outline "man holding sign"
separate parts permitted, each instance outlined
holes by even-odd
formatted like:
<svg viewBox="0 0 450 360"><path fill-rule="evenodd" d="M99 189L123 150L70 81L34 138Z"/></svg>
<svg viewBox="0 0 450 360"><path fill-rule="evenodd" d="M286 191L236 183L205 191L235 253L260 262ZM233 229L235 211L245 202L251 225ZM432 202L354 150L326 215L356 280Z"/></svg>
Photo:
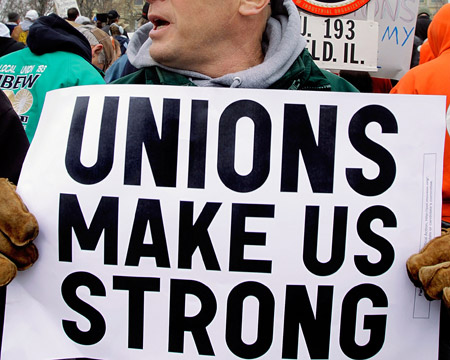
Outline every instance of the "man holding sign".
<svg viewBox="0 0 450 360"><path fill-rule="evenodd" d="M356 91L349 83L327 71L323 71L316 66L305 47L307 41L300 35L300 24L297 8L291 0L250 0L214 2L192 1L188 4L175 0L168 1L150 0L148 18L154 24L148 39L135 49L135 43L128 55L131 63L141 70L115 81L122 84L151 84L209 86L256 88L280 88L292 90L313 90ZM433 298L440 298L443 289L436 290L436 284L433 288ZM440 263L439 259L432 256L426 260L427 264ZM414 281L417 285L418 268L413 275ZM439 274L433 281L442 284ZM191 22L200 16L204 21Z"/></svg>
<svg viewBox="0 0 450 360"><path fill-rule="evenodd" d="M144 43L135 56L135 64L142 68L137 72L116 81L116 83L131 84L143 83L148 84L210 86L256 88L276 88L297 90L358 91L345 80L329 72L318 68L305 48L306 42L299 32L300 24L297 8L291 0L240 0L218 1L150 0L148 17L153 24L148 41ZM12 280L9 268L0 284L8 283ZM197 17L202 17L198 21L192 22Z"/></svg>
<svg viewBox="0 0 450 360"><path fill-rule="evenodd" d="M358 203L358 212L350 210L353 234L357 231L363 243L380 252L381 260L372 264L364 254L344 257L348 206L335 206L334 239L338 244L330 262L322 263L317 258L299 255L298 244L317 235L319 205L301 203L302 196L318 192L325 208L333 193L334 175L330 165L312 172L313 184L297 191L299 147L305 146L308 154L326 153L320 160L327 164L329 159L339 158L340 171L347 165L348 177L339 176L353 200L382 195L379 200L388 202L386 191L398 189L395 179L395 159L400 151L396 147L394 156L376 143L368 157L377 152L382 182L363 181L358 170L345 163L346 152L333 153L337 116L346 113L344 129L338 128L346 150L360 152L374 143L365 134L365 121L378 123L388 135L397 135L397 120L391 112L382 106L366 104L360 108L339 109L329 95L322 106L313 94L305 93L305 102L320 110L321 123L331 136L316 146L312 128L308 127L308 109L294 97L295 92L285 92L286 99L265 99L261 93L218 90L210 100L205 89L197 89L191 99L179 88L161 87L161 95L152 93L152 105L146 88L117 87L130 92L119 98L112 87L105 87L105 95L87 88L88 96L68 90L70 102L76 95L76 102L63 108L60 115L65 131L58 132L67 152L51 150L58 160L50 164L68 171L59 180L66 183L40 204L53 208L55 193L59 198L59 223L48 227L48 222L57 219L52 215L42 221L48 228L57 228L58 255L47 250L42 262L56 260L59 270L51 276L62 276L61 283L45 278L52 288L61 286L58 301L64 313L45 330L59 338L54 343L62 355L70 346L79 351L97 351L106 358L118 358L115 348L122 346L124 357L144 358L146 350L156 358L174 358L183 353L190 358L217 353L218 358L256 358L271 350L274 358L297 358L299 323L307 325L307 344L312 358L328 358L331 332L334 346L351 358L370 358L382 349L386 331L387 314L365 315L364 328L373 331L366 346L356 344L356 309L360 299L369 299L375 307L388 311L388 299L382 287L366 279L386 273L395 261L393 245L386 239L375 236L370 227L372 220L381 220L386 228L396 229L396 216L405 217L400 211L393 212L388 207ZM142 47L141 70L119 81L125 83L228 87L355 91L346 81L319 69L304 48L305 42L299 35L298 11L290 0L241 0L215 1L153 0L148 14L154 26L147 43ZM236 126L236 114L253 114L258 156L249 178L234 173L229 134ZM317 296L321 316L315 317L305 286L299 283L311 279L329 279L342 268L351 266L359 284L336 295L342 300L340 324L330 323L334 287L318 283ZM105 100L99 143L118 146L99 146L99 161L89 169L80 161L85 115ZM246 323L239 315L239 308L250 294L260 299L262 318L269 323L258 323L258 339L252 344L245 344L239 327ZM111 336L125 315L117 312L106 320L97 309L128 293L130 297L128 337ZM149 115L163 102L163 121L176 122L183 116L178 136L178 127L164 126L162 139L156 138L156 125ZM187 119L194 128L206 120L217 132L208 132L208 148L218 152L213 158L198 146L207 136L199 129L188 134ZM156 294L159 300L149 307L163 318L144 323L144 293ZM201 300L199 315L189 317L186 313L188 294ZM142 145L147 141L160 150L147 153L153 169L142 168ZM104 229L104 257L88 260L87 250L94 250ZM86 211L82 197L89 195L97 199L96 184L105 191L100 202ZM281 241L286 245L283 251L244 255L244 249L270 249ZM70 310L78 311L92 323L87 332L78 326ZM276 222L291 233L286 237L269 226L266 233L250 230ZM211 191L205 204L194 204L190 196L205 188ZM86 286L95 298L87 307L76 290ZM174 255L172 242L167 247L165 232L173 239L179 227L179 253ZM193 253L200 248L204 269L194 272ZM117 244L118 215L127 216L129 229L121 223L121 243ZM277 320L274 340L273 315L275 304L278 312L285 312L284 325ZM292 208L305 216L305 229L292 219ZM189 155L189 175L183 160L177 173L177 157L192 151ZM305 241L304 254L318 255L313 243ZM184 332L192 332L196 347L184 344ZM128 113L127 130L119 120L116 140L114 122L119 114L122 121ZM268 202L284 200L288 205L261 204L261 195L268 196ZM271 167L270 148L284 161ZM102 276L89 269L95 261L109 276ZM151 228L153 244L143 244L148 224ZM173 207L170 219L180 219L165 224L167 203ZM280 275L283 269L287 278L271 276L271 290L263 284L272 274ZM230 237L209 236L209 224L216 235L225 233L229 224ZM115 173L125 171L119 183L109 175L112 168ZM294 131L306 137L307 145L295 141ZM209 337L206 328L216 318L215 333ZM156 325L150 338L144 334L144 326ZM287 295L284 303L278 296L276 305L271 291ZM128 196L116 196L117 185L128 191ZM85 212L90 211L91 227L83 224ZM213 173L211 161L217 161L218 178ZM278 188L275 195L264 192L269 186ZM387 139L392 151L395 146L395 136ZM139 193L136 204L132 193L142 191L146 185L146 193ZM244 281L247 273L253 273L255 281ZM343 104L344 94L337 94L337 104ZM177 175L190 184L177 185ZM145 260L155 260L158 273ZM208 112L208 101L218 103ZM305 269L300 280L295 269ZM341 196L336 203L346 204L347 199ZM71 119L73 127L68 132L67 119ZM151 192L155 187L160 187L161 195ZM315 169L315 163L308 162L305 167ZM72 270L71 265L79 265L80 272ZM282 190L275 185L281 176ZM339 345L335 342L336 332L340 333ZM124 111L123 103L130 105L129 111ZM77 234L80 250L77 246L73 231ZM224 306L230 315L224 320ZM392 340L387 347L396 349ZM200 140L188 138L200 134ZM180 151L175 145L180 137ZM49 148L39 140L39 147ZM278 113L284 107L284 118ZM234 282L232 288L224 280ZM322 182L322 170L327 171ZM211 183L219 186L215 192ZM141 264L141 274L135 274Z"/></svg>

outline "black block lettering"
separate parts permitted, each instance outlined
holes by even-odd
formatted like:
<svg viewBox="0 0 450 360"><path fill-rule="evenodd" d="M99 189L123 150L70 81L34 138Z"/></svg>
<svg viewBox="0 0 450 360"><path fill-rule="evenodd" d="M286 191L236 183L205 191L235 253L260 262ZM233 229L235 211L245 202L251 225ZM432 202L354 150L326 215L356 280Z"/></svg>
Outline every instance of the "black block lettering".
<svg viewBox="0 0 450 360"><path fill-rule="evenodd" d="M221 270L208 232L208 228L218 211L221 205L220 203L206 203L201 213L193 225L193 211L194 203L181 201L180 206L179 246L178 259L178 267L185 269L192 269L192 257L197 248L198 248L202 256L206 269L211 270Z"/></svg>
<svg viewBox="0 0 450 360"><path fill-rule="evenodd" d="M395 251L390 242L386 239L373 232L370 227L371 224L374 219L380 219L383 223L384 227L397 227L397 221L394 213L389 209L383 206L372 206L364 211L360 216L357 223L357 231L359 236L363 242L376 249L381 253L381 259L376 263L370 263L367 255L355 255L355 265L362 274L369 276L378 276L386 272L393 264L395 256Z"/></svg>
<svg viewBox="0 0 450 360"><path fill-rule="evenodd" d="M270 260L263 260L245 259L244 255L245 245L265 246L266 242L266 233L246 232L245 228L246 217L270 218L274 218L274 205L252 204L232 204L232 211L231 232L230 247L229 271L255 272L270 273L271 271L272 264Z"/></svg>
<svg viewBox="0 0 450 360"><path fill-rule="evenodd" d="M273 340L275 301L272 292L265 286L256 282L247 282L237 285L230 293L227 303L226 340L228 346L231 352L240 358L249 359L253 359L264 355L269 349ZM259 303L257 334L257 338L253 344L246 344L242 339L243 317L243 304L245 299L250 296L255 297Z"/></svg>
<svg viewBox="0 0 450 360"><path fill-rule="evenodd" d="M169 331L169 352L184 353L184 332L191 332L199 354L202 355L214 355L213 348L207 332L206 328L214 318L217 311L217 302L212 291L205 285L199 282L191 280L187 280L171 279ZM187 295L192 295L197 297L201 303L201 309L197 315L190 317L185 316L186 298Z"/></svg>
<svg viewBox="0 0 450 360"><path fill-rule="evenodd" d="M270 116L266 109L260 104L256 102L248 100L241 100L229 105L222 114L219 125L218 162L218 173L224 185L230 189L237 192L251 192L263 185L269 175L270 167L271 133L272 129ZM253 167L249 174L245 175L241 175L237 173L234 166L236 155L236 126L238 121L244 117L248 117L254 122Z"/></svg>
<svg viewBox="0 0 450 360"><path fill-rule="evenodd" d="M309 353L311 359L329 359L331 323L333 299L333 286L318 286L316 310L314 313L311 305L306 287L303 285L288 285L286 288L286 300L284 321L283 342L282 359L298 359L299 324L301 325L303 333Z"/></svg>
<svg viewBox="0 0 450 360"><path fill-rule="evenodd" d="M368 342L364 345L359 345L355 342L356 328L357 308L358 302L362 299L367 298L371 300L374 307L382 307L386 308L388 305L388 299L382 289L375 285L371 284L361 284L350 290L346 295L343 301L341 315L340 346L345 355L352 359L367 359L376 355L381 349L385 341L387 318L387 314L371 315L364 315L363 329L370 330L370 337Z"/></svg>
<svg viewBox="0 0 450 360"><path fill-rule="evenodd" d="M193 100L192 103L191 119L190 138L189 158L188 181L188 188L198 188L203 189L205 186L206 151L207 130L208 112L208 101L200 100Z"/></svg>
<svg viewBox="0 0 450 360"><path fill-rule="evenodd" d="M88 287L92 296L106 296L106 291L104 286L100 279L89 273L85 272L77 272L69 275L65 278L61 286L61 293L64 300L69 307L86 318L90 322L91 326L88 331L81 331L78 327L76 321L62 320L62 325L65 332L70 339L75 342L82 345L92 345L98 343L104 336L106 332L106 323L101 313L78 297L76 292L79 287L84 286Z"/></svg>
<svg viewBox="0 0 450 360"><path fill-rule="evenodd" d="M349 138L354 148L362 155L373 161L378 165L380 170L378 176L373 179L368 179L364 177L362 169L351 168L346 170L347 181L354 191L362 195L369 196L376 196L381 194L390 188L395 179L396 173L396 164L394 158L385 148L368 138L365 131L368 124L375 122L379 124L382 129L382 133L389 133L391 134L398 133L398 126L394 115L387 109L379 105L369 105L361 109L353 116L349 125Z"/></svg>
<svg viewBox="0 0 450 360"><path fill-rule="evenodd" d="M154 257L158 267L170 267L170 263L162 215L160 200L143 199L139 199L138 202L127 254L125 265L130 266L138 266L142 257ZM148 223L149 222L153 244L145 244L144 242Z"/></svg>
<svg viewBox="0 0 450 360"><path fill-rule="evenodd" d="M81 154L89 97L77 97L72 119L65 158L65 164L69 175L76 181L80 183L89 185L98 183L106 178L112 169L114 158L114 151L119 97L105 97L101 123L96 163L90 167L85 167L81 162Z"/></svg>
<svg viewBox="0 0 450 360"><path fill-rule="evenodd" d="M149 98L131 97L128 118L127 141L126 145L125 166L124 184L129 185L141 185L142 157L142 149L144 145L156 185L163 187L176 187L176 181L180 108L180 99L164 99L163 108L161 138L159 135L152 107Z"/></svg>
<svg viewBox="0 0 450 360"><path fill-rule="evenodd" d="M95 250L99 242L101 234L104 233L104 264L113 265L117 265L118 261L118 198L112 197L102 197L88 229L76 195L70 194L60 194L58 239L59 249L59 261L72 262L72 229L75 231L81 250Z"/></svg>
<svg viewBox="0 0 450 360"><path fill-rule="evenodd" d="M328 262L324 263L320 262L317 258L319 219L319 206L306 206L305 221L304 244L303 257L304 263L308 270L314 274L320 276L327 276L332 274L339 270L343 263L345 258L348 209L347 207L335 207L334 214L333 232L331 258Z"/></svg>
<svg viewBox="0 0 450 360"><path fill-rule="evenodd" d="M129 291L129 298L128 313L129 317L128 328L128 348L143 349L144 325L144 300L145 292L147 291L160 292L160 278L135 277L119 276L113 276L113 289L118 290L125 290Z"/></svg>
<svg viewBox="0 0 450 360"><path fill-rule="evenodd" d="M299 165L299 151L301 151L303 159L312 189L313 193L332 193L334 178L337 106L320 106L319 134L317 143L311 126L311 122L305 105L295 104L286 104L284 116L283 143L282 160L281 191L286 192L296 192L298 189Z"/></svg>

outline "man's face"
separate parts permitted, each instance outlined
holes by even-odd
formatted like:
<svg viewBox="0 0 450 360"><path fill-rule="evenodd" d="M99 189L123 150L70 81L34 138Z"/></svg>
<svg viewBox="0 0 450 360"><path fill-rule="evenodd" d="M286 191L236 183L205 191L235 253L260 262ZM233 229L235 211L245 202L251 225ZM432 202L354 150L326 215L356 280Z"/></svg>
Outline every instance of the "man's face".
<svg viewBox="0 0 450 360"><path fill-rule="evenodd" d="M238 17L239 0L150 0L148 19L155 25L149 35L152 41L150 53L153 59L162 64L170 67L201 72L207 67L225 57L234 56L231 52L234 36L233 25Z"/></svg>

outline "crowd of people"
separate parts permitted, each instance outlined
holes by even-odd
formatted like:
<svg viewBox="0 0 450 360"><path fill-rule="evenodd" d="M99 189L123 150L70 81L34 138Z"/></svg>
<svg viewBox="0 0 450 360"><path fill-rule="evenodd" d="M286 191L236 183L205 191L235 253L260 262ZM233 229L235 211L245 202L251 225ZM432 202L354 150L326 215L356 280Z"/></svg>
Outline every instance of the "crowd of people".
<svg viewBox="0 0 450 360"><path fill-rule="evenodd" d="M53 89L80 85L113 83L128 84L151 84L303 90L445 95L450 106L450 4L444 5L432 18L427 11L419 11L411 68L398 82L387 79L375 79L367 73L343 71L340 75L323 70L317 66L306 48L306 40L300 35L300 21L297 8L291 0L189 1L171 1L149 0L144 6L139 29L129 38L126 30L119 23L120 16L115 9L106 13L106 23L98 18L91 19L81 15L77 8L69 9L66 20L54 14L41 16L34 10L29 10L22 19L17 13L8 13L8 21L0 25L0 105L3 109L0 130L2 153L0 161L0 177L7 178L13 183L17 182L28 144L33 140L46 92ZM450 227L450 146L445 146L443 198L443 227ZM419 267L443 263L443 256L437 256ZM7 284L15 275L3 280L0 261L0 284ZM416 273L415 281L426 288ZM445 292L441 289L435 297L440 298ZM443 287L450 285L450 280L441 282ZM21 120L25 133L17 126ZM168 24L176 24L167 32ZM447 133L446 144L450 140Z"/></svg>

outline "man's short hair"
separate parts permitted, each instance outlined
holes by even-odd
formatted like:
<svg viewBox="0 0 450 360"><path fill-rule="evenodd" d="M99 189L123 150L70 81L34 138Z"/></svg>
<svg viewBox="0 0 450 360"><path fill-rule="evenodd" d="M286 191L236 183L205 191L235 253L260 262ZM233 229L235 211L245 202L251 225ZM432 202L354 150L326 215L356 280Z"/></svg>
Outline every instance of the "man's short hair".
<svg viewBox="0 0 450 360"><path fill-rule="evenodd" d="M14 12L9 12L7 16L8 16L8 21L11 22L15 22L19 20L19 16L18 13Z"/></svg>
<svg viewBox="0 0 450 360"><path fill-rule="evenodd" d="M67 16L68 20L74 20L79 16L79 12L77 8L73 7L67 10Z"/></svg>

